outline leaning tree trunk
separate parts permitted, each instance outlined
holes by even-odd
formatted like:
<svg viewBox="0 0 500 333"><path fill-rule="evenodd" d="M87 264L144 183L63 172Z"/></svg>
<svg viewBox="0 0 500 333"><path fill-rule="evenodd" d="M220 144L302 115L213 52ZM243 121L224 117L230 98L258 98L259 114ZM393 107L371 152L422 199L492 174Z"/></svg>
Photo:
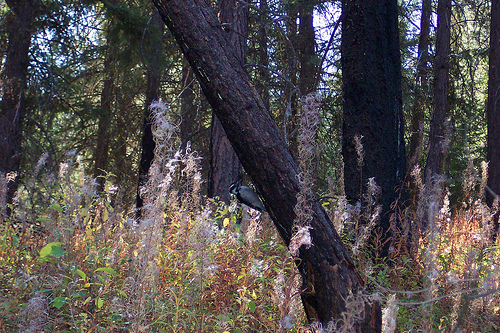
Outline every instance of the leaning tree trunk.
<svg viewBox="0 0 500 333"><path fill-rule="evenodd" d="M290 244L294 228L296 196L300 189L297 177L298 167L288 149L282 134L266 109L259 95L250 83L250 78L230 44L222 26L205 0L153 0L165 22L173 34L193 69L207 98L220 121L241 162L259 192L268 211L286 245ZM299 253L298 268L303 280L302 300L308 319L326 324L333 320L349 326L353 332L381 332L381 313L378 301L372 301L366 295L362 279L355 270L354 265L347 251L319 202L314 203L310 233L313 245L308 248L301 246ZM361 316L354 319L352 323L342 323L342 313L347 310L347 302L351 302L354 298L362 311Z"/></svg>

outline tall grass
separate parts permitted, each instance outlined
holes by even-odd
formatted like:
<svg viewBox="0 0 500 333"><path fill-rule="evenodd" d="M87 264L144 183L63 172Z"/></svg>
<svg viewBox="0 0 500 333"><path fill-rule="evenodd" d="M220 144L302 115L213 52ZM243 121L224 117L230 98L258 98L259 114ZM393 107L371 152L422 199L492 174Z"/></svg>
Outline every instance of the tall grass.
<svg viewBox="0 0 500 333"><path fill-rule="evenodd" d="M0 332L70 332L309 332L350 332L350 321L360 316L357 295L353 295L339 321L324 327L316 323L308 327L300 301L300 277L289 249L284 246L268 217L233 204L229 206L202 197L199 159L193 151L177 151L177 128L168 120L168 107L158 102L152 106L155 117L156 156L143 191L145 204L141 219L134 220L136 214L113 205L117 191L112 182L113 175L106 176L104 193L96 193L95 180L88 177L78 156L68 156L57 174L44 173L44 154L32 176L18 192L13 213L0 228ZM365 279L368 290L384 304L384 332L499 332L500 305L498 293L500 255L498 246L491 242L493 213L484 203L486 165L479 173L470 162L462 180L464 195L457 205L451 205L444 177L427 190L421 182L418 201L395 217L390 258L378 258L380 247L376 237L379 209L377 199L381 193L374 179L368 183L363 206L350 206L342 196L325 206ZM297 244L307 244L308 213L298 205ZM303 207L311 199L311 174L303 173ZM242 215L248 220L243 232L237 223ZM424 222L428 225L427 232L417 233ZM418 182L420 172L417 167L412 174ZM0 195L5 184L8 179L0 180ZM362 164L362 141L359 137L360 160ZM308 151L316 155L314 142ZM305 163L303 170L311 170Z"/></svg>
<svg viewBox="0 0 500 333"><path fill-rule="evenodd" d="M62 162L59 174L49 176L54 179L48 205L42 209L31 209L33 201L30 192L37 186L36 177L19 191L15 215L0 227L1 304L5 310L0 315L0 332L16 331L31 332L45 331L168 332L281 331L303 327L304 317L297 291L298 278L293 261L268 220L251 211L248 231L243 235L236 223L240 210L231 210L222 203L206 200L200 196L201 176L198 157L188 148L184 153L176 150L176 127L168 121L168 107L158 102L152 109L155 116L156 157L150 170L147 183L142 191L145 201L142 218L134 221L135 212L120 211L111 204L116 191L111 181L112 175L105 181L105 193L95 193L95 180L87 177L78 159Z"/></svg>

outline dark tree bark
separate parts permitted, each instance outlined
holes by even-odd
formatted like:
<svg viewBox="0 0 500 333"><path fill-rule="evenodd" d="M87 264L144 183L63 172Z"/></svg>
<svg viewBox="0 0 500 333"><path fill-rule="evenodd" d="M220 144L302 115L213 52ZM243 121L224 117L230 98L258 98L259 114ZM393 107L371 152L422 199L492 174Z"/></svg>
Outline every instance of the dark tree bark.
<svg viewBox="0 0 500 333"><path fill-rule="evenodd" d="M431 104L431 98L429 86L429 52L428 52L430 41L429 35L430 31L430 18L432 10L431 0L423 0L422 5L422 9L420 25L420 32L418 48L418 60L414 94L415 94L410 127L411 133L409 144L410 145L408 154L409 158L407 179L409 184L409 191L411 198L411 202L415 203L418 202L419 190L416 180L411 174L416 166L423 167L424 129L425 112Z"/></svg>
<svg viewBox="0 0 500 333"><path fill-rule="evenodd" d="M287 35L290 42L290 49L291 55L287 55L287 75L291 84L287 88L286 94L290 95L289 100L289 107L291 112L285 113L284 122L284 132L294 156L299 156L299 144L297 140L297 136L300 120L299 111L301 98L316 90L318 70L318 65L316 55L316 48L315 32L313 24L313 20L314 2L302 0L287 2L285 6L288 17L286 21L287 29Z"/></svg>
<svg viewBox="0 0 500 333"><path fill-rule="evenodd" d="M222 125L215 114L213 113L211 127L210 160L208 183L208 197L217 197L226 203L230 202L229 186L242 177L242 166L227 137ZM234 52L242 64L246 63L248 24L248 6L246 2L235 0L220 0L218 9L220 21L224 30L228 33L229 39L234 48Z"/></svg>
<svg viewBox="0 0 500 333"><path fill-rule="evenodd" d="M286 108L283 119L283 131L287 142L292 152L293 156L298 156L298 145L295 134L298 132L295 130L300 122L298 115L298 104L301 96L298 88L299 70L300 69L297 49L298 41L298 29L299 9L296 1L284 1L285 18L284 21L286 30L285 31L283 51L287 56L283 65L283 75L289 80L285 83L283 91L284 99L286 102Z"/></svg>
<svg viewBox="0 0 500 333"><path fill-rule="evenodd" d="M94 170L93 177L96 178L97 188L97 192L103 192L105 180L104 176L107 169L109 152L111 119L112 115L113 95L113 91L114 81L111 66L112 61L112 56L108 54L104 67L105 77L106 75L101 93L101 101L99 117L96 147L94 151Z"/></svg>
<svg viewBox="0 0 500 333"><path fill-rule="evenodd" d="M344 161L345 192L349 203L361 202L369 178L373 177L382 190L380 202L382 206L380 225L387 240L391 235L390 224L391 206L399 197L406 171L405 145L403 133L404 127L402 112L401 71L398 25L398 8L396 0L376 0L354 1L342 0L343 18L341 56L344 102L342 152ZM355 136L361 138L363 151L356 150ZM382 252L385 257L388 253L389 242L386 242ZM362 166L358 161L360 153L364 154Z"/></svg>
<svg viewBox="0 0 500 333"><path fill-rule="evenodd" d="M242 166L228 138L227 137L223 127L216 115L213 113L211 127L210 156L210 161L208 181L208 197L214 198L216 197L227 204L230 202L230 197L229 188L231 184L241 178L242 178Z"/></svg>
<svg viewBox="0 0 500 333"><path fill-rule="evenodd" d="M279 232L286 245L289 245L293 234L294 208L299 187L297 176L298 167L288 149L283 136L264 105L259 95L250 83L250 79L215 14L204 0L153 0L165 22L177 40L183 52L190 63L206 97L220 121L243 166L251 178ZM298 268L303 279L303 287L302 300L309 320L317 320L324 324L334 319L341 320L341 313L346 310L346 301L351 293L356 296L364 293L363 281L356 272L353 263L334 228L318 201L314 206L310 230L313 246L306 248L302 246L299 253ZM361 302L364 316L353 323L352 331L361 332L381 332L381 314L379 302L361 298Z"/></svg>
<svg viewBox="0 0 500 333"><path fill-rule="evenodd" d="M196 96L194 90L193 79L194 81L194 75L192 70L189 64L185 58L183 58L182 63L182 83L183 91L180 97L181 99L181 121L180 125L181 145L181 150L183 151L186 149L187 145L190 140L193 133L193 125L196 118L197 109L195 105Z"/></svg>
<svg viewBox="0 0 500 333"><path fill-rule="evenodd" d="M5 61L1 75L2 93L0 104L0 176L5 177L6 174L13 173L19 174L21 165L22 153L22 131L21 126L25 111L25 91L27 82L28 68L30 60L29 49L34 28L33 24L41 4L38 0L6 0L11 12L6 14L6 20L5 25L8 30L8 47ZM11 205L14 194L17 189L19 176L12 181L8 183L6 203ZM5 211L10 215L10 208ZM6 207L2 207L1 211Z"/></svg>
<svg viewBox="0 0 500 333"><path fill-rule="evenodd" d="M415 97L412 111L410 144L409 151L409 173L414 167L422 162L424 134L423 127L425 110L428 106L430 102L428 91L426 91L428 86L429 56L428 50L430 41L429 37L430 27L430 18L432 9L431 0L423 0L422 5L422 11L420 25L420 33L418 47L418 57L416 78L415 87Z"/></svg>
<svg viewBox="0 0 500 333"><path fill-rule="evenodd" d="M443 160L447 156L449 135L448 126L446 120L448 109L448 97L450 42L450 38L451 0L438 0L438 27L436 33L436 54L434 64L434 74L435 78L434 87L434 108L430 126L429 141L429 147L424 174L425 184L432 184L435 175L442 173Z"/></svg>
<svg viewBox="0 0 500 333"><path fill-rule="evenodd" d="M258 3L260 4L259 11L258 34L258 46L257 52L259 80L255 80L256 88L262 98L267 110L270 106L270 96L268 86L270 78L269 71L268 39L267 32L267 27L269 22L268 13L268 5L267 0L262 0Z"/></svg>
<svg viewBox="0 0 500 333"><path fill-rule="evenodd" d="M298 43L297 48L300 67L299 76L299 88L301 96L305 96L316 90L316 78L318 69L317 66L315 45L315 33L313 23L313 5L306 1L301 1L299 4L299 33L297 37Z"/></svg>
<svg viewBox="0 0 500 333"><path fill-rule="evenodd" d="M492 190L493 193L487 192L486 197L488 205L492 208L495 199L500 193L500 0L492 0L491 6L490 41L489 64L488 98L487 103L487 158L489 165L488 187ZM498 213L495 219L495 230L498 231Z"/></svg>
<svg viewBox="0 0 500 333"><path fill-rule="evenodd" d="M147 181L148 172L154 157L154 152L156 145L153 138L150 112L149 108L152 102L160 98L160 91L162 67L162 59L165 55L162 38L164 30L164 24L157 10L153 15L151 20L146 28L146 37L143 44L144 54L144 60L146 67L146 95L144 109L144 129L141 147L141 158L139 164L139 176L136 199L137 216L140 217L143 204L143 199L140 192L142 187Z"/></svg>

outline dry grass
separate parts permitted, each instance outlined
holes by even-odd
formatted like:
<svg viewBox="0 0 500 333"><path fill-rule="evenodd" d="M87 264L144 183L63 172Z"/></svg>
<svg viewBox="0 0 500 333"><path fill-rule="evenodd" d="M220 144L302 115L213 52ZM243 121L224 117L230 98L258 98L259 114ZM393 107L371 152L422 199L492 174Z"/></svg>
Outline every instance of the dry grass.
<svg viewBox="0 0 500 333"><path fill-rule="evenodd" d="M362 315L357 306L360 295L351 295L347 311L335 322L323 327L317 323L307 328L300 300L300 278L289 250L283 245L267 216L252 212L244 214L248 227L243 234L236 223L241 210L201 198L199 161L193 152L176 152L176 127L169 123L166 106L157 105L158 153L144 191L146 206L141 220L134 221L126 217L136 215L112 204L116 190L110 181L106 181L106 192L97 196L94 190L95 180L87 178L76 156L61 164L60 174L40 176L48 194L45 206L34 205L32 191L40 186L35 170L33 180L19 191L14 216L0 227L0 332L83 331L130 332L349 332L353 320ZM395 228L390 259L375 256L381 245L372 237L378 220L378 188L373 180L368 184L364 208L349 206L343 198L338 199L329 213L363 274L370 292L385 304L383 321L385 332L498 332L500 304L498 292L500 252L497 245L491 243L491 212L484 202L485 167L479 178L471 163L464 173L462 201L452 205L444 182L434 182L435 188L427 189L421 184L418 202L410 209L393 217ZM428 228L424 233L407 232L426 221ZM297 231L308 226L306 213L297 222ZM304 202L309 200L305 183ZM372 223L361 226L359 219ZM413 174L417 178L421 175L417 169Z"/></svg>

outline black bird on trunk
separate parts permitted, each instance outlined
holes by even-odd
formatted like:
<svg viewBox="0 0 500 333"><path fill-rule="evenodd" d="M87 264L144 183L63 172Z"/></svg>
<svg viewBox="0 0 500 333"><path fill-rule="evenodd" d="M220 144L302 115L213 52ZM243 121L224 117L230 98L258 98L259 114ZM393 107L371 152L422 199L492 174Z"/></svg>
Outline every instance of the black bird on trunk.
<svg viewBox="0 0 500 333"><path fill-rule="evenodd" d="M265 212L266 210L261 200L257 194L254 190L247 186L241 185L242 181L241 179L231 185L229 189L230 193L236 196L237 199L242 203L260 212Z"/></svg>

